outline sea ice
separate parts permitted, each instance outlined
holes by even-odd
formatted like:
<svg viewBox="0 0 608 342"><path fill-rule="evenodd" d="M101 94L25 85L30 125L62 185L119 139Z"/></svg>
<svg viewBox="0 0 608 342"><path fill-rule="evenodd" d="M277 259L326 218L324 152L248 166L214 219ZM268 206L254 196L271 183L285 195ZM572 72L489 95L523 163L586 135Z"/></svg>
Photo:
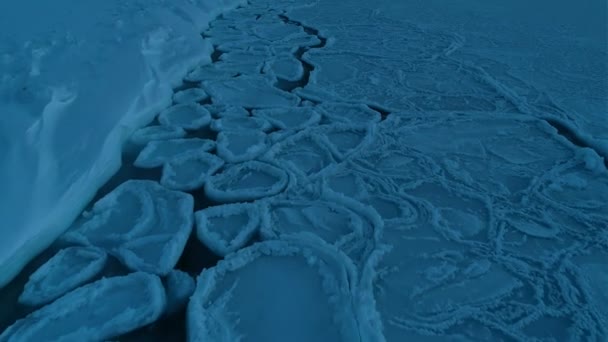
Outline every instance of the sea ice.
<svg viewBox="0 0 608 342"><path fill-rule="evenodd" d="M258 109L253 111L253 116L265 119L278 129L289 130L299 130L318 124L321 119L321 115L312 107L286 107L282 108Z"/></svg>
<svg viewBox="0 0 608 342"><path fill-rule="evenodd" d="M85 213L74 229L65 233L64 240L99 247L114 255L132 270L148 272L165 276L176 264L182 253L192 228L193 212L193 198L189 194L169 190L152 181L144 180L130 180L123 183L95 203L91 211Z"/></svg>
<svg viewBox="0 0 608 342"><path fill-rule="evenodd" d="M297 105L300 101L298 97L290 93L285 92L273 87L268 80L261 76L240 76L229 80L217 81L203 81L204 89L211 95L213 103L242 106L250 108L293 106Z"/></svg>
<svg viewBox="0 0 608 342"><path fill-rule="evenodd" d="M239 72L234 71L218 69L213 63L208 65L200 66L190 72L185 78L186 81L191 82L201 82L207 80L223 80L231 78L237 75Z"/></svg>
<svg viewBox="0 0 608 342"><path fill-rule="evenodd" d="M370 109L370 108L363 104L352 104L333 102L324 102L316 108L328 119L332 122L339 123L359 123L357 124L375 123L380 122L381 118L380 113Z"/></svg>
<svg viewBox="0 0 608 342"><path fill-rule="evenodd" d="M176 92L173 96L173 102L179 104L184 104L195 103L203 101L209 98L209 95L203 89L199 88L192 88Z"/></svg>
<svg viewBox="0 0 608 342"><path fill-rule="evenodd" d="M217 136L216 142L217 144L217 155L229 163L236 163L251 160L257 157L266 151L268 147L268 137L264 132L256 130L238 130L236 131L221 131Z"/></svg>
<svg viewBox="0 0 608 342"><path fill-rule="evenodd" d="M211 115L204 107L196 103L188 103L186 104L180 104L170 107L159 114L158 120L162 125L167 126L180 127L187 130L198 130L208 125L211 120Z"/></svg>
<svg viewBox="0 0 608 342"><path fill-rule="evenodd" d="M194 292L196 286L195 279L185 272L178 270L173 270L165 277L164 282L166 293L166 298L167 306L165 311L165 315L170 315L179 311L186 306L190 297Z"/></svg>
<svg viewBox="0 0 608 342"><path fill-rule="evenodd" d="M182 155L192 153L192 151L208 152L215 148L215 142L208 139L191 138L187 139L176 139L152 141L148 143L138 156L134 163L135 166L141 168L154 168L162 166L165 163Z"/></svg>
<svg viewBox="0 0 608 342"><path fill-rule="evenodd" d="M287 172L270 164L258 161L249 161L239 164L231 165L221 172L212 176L205 184L205 193L210 199L220 202L228 202L249 201L275 195L283 191L287 186L289 179Z"/></svg>
<svg viewBox="0 0 608 342"><path fill-rule="evenodd" d="M337 159L343 161L366 146L372 141L375 130L373 124L332 124L319 127L318 131L327 138L330 143L329 147Z"/></svg>
<svg viewBox="0 0 608 342"><path fill-rule="evenodd" d="M179 127L159 126L149 126L136 130L131 137L131 141L136 144L140 145L144 145L152 141L161 140L165 140L181 138L185 137L186 133L185 130Z"/></svg>
<svg viewBox="0 0 608 342"><path fill-rule="evenodd" d="M234 203L210 207L197 212L195 214L197 236L199 240L215 253L221 256L225 256L242 248L250 241L258 230L260 223L260 209L258 205L251 203Z"/></svg>
<svg viewBox="0 0 608 342"><path fill-rule="evenodd" d="M31 306L38 306L52 301L68 292L89 281L100 273L106 264L107 255L103 250L93 247L69 247L61 250L33 273L26 284L23 292L19 298L19 303Z"/></svg>
<svg viewBox="0 0 608 342"><path fill-rule="evenodd" d="M218 104L209 104L204 106L206 107L214 118L231 117L245 117L249 116L248 111L244 108L239 106L235 106Z"/></svg>
<svg viewBox="0 0 608 342"><path fill-rule="evenodd" d="M192 151L174 158L164 164L160 183L164 186L170 189L177 190L188 191L197 189L203 186L210 176L220 169L224 165L224 161L216 155L200 151Z"/></svg>
<svg viewBox="0 0 608 342"><path fill-rule="evenodd" d="M276 77L280 79L294 82L300 80L304 75L304 68L301 62L292 56L281 56L276 58L269 63L269 69Z"/></svg>
<svg viewBox="0 0 608 342"><path fill-rule="evenodd" d="M353 267L345 256L320 240L307 237L299 237L285 240L259 243L231 255L214 267L203 271L198 279L197 288L188 306L187 317L188 341L235 341L245 337L252 341L359 341L359 327L355 310L357 295L354 285Z"/></svg>
<svg viewBox="0 0 608 342"><path fill-rule="evenodd" d="M0 341L102 341L129 332L153 322L158 319L165 310L166 302L166 295L161 281L158 276L140 272L136 272L125 276L105 278L79 288L69 293L50 304L34 312L12 325L0 335Z"/></svg>
<svg viewBox="0 0 608 342"><path fill-rule="evenodd" d="M265 132L269 131L273 127L268 121L261 118L253 117L244 117L239 115L237 116L225 116L212 122L210 128L216 132L225 131L252 130L259 130Z"/></svg>

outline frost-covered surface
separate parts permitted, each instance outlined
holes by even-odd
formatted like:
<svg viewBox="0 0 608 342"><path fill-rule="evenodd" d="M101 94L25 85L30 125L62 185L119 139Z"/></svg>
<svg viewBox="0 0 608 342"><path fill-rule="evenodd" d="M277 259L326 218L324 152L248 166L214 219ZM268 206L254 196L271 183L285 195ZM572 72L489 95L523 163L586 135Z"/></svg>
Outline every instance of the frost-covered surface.
<svg viewBox="0 0 608 342"><path fill-rule="evenodd" d="M165 311L166 301L165 291L160 279L156 276L140 272L120 277L105 278L77 289L60 298L56 301L36 311L23 319L18 321L0 335L0 341L102 341L133 330L155 321Z"/></svg>
<svg viewBox="0 0 608 342"><path fill-rule="evenodd" d="M187 312L168 310L164 318L139 332L144 339L182 340L187 338L216 340L443 341L605 341L608 336L608 300L605 294L608 253L608 173L601 144L603 122L595 122L607 112L596 111L584 117L571 106L578 102L596 106L605 86L596 79L607 74L600 62L607 52L595 37L565 40L580 49L558 49L563 59L539 63L564 41L524 26L526 10L504 22L514 27L492 22L498 12L516 9L520 0L499 6L462 1L457 5L417 0L397 2L351 2L324 0L313 3L255 0L211 23L202 36L213 44L212 64L199 65L174 92L203 87L210 97L201 102L214 119L208 128L187 130L187 139L214 139L217 149L181 151L177 144L160 151L166 163L199 152L225 163L209 174L202 163L180 164L180 180L203 178L199 186L183 188L194 201L188 212L196 211L196 234L163 280L167 289L188 289L189 276L200 276ZM229 158L230 139L238 142L240 152L255 144L256 138L265 136L266 152L242 163ZM131 176L162 181L164 175L140 168ZM102 195L130 176L125 170L102 190ZM160 338L159 331L182 332L182 337ZM559 2L537 12L555 14ZM133 220L148 223L148 215ZM128 204L118 207L134 214ZM572 96L563 91L572 85ZM555 33L554 23L545 27ZM118 339L133 340L133 334Z"/></svg>
<svg viewBox="0 0 608 342"><path fill-rule="evenodd" d="M60 251L32 274L25 286L23 292L19 298L20 303L32 306L38 306L50 302L90 280L101 272L106 263L107 255L103 250L95 247L70 247Z"/></svg>
<svg viewBox="0 0 608 342"><path fill-rule="evenodd" d="M47 246L65 230L96 192L120 167L120 149L135 129L150 122L157 111L170 104L172 88L197 64L209 63L212 47L208 41L201 41L200 32L218 15L245 2L241 0L180 0L169 2L158 0L83 2L76 0L63 0L43 3L28 0L0 4L0 111L0 189L0 218L2 222L0 252L0 285L4 285L14 277L29 260Z"/></svg>
<svg viewBox="0 0 608 342"><path fill-rule="evenodd" d="M161 275L165 275L174 267L182 253L193 226L193 200L190 194L169 190L152 181L140 180L129 180L95 203L90 212L85 212L74 228L66 233L63 240L95 246L103 249L120 259L126 266L135 271L143 271Z"/></svg>

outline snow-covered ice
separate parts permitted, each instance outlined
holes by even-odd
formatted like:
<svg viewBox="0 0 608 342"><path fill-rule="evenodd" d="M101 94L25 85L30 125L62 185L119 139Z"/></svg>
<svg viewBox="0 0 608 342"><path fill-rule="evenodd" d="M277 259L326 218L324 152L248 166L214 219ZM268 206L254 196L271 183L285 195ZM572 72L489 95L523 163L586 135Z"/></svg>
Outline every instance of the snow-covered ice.
<svg viewBox="0 0 608 342"><path fill-rule="evenodd" d="M23 292L19 298L20 303L32 306L38 306L52 301L68 292L89 281L100 273L106 264L107 255L103 250L93 247L68 247L60 251L34 272L30 277L24 288Z"/></svg>
<svg viewBox="0 0 608 342"><path fill-rule="evenodd" d="M210 112L214 118L219 119L219 118L232 116L237 117L245 117L249 116L248 111L244 108L239 106L235 106L216 104L210 104L205 106Z"/></svg>
<svg viewBox="0 0 608 342"><path fill-rule="evenodd" d="M215 142L209 139L189 138L187 139L175 139L150 141L139 154L134 162L134 166L141 168L153 168L162 166L165 163L182 155L192 153L192 151L209 152L215 148Z"/></svg>
<svg viewBox="0 0 608 342"><path fill-rule="evenodd" d="M217 266L202 273L197 281L197 288L188 306L187 319L188 341L212 340L217 341L233 341L243 339L254 341L351 341L360 339L351 289L352 267L338 251L314 239L294 238L289 240L259 243L231 255Z"/></svg>
<svg viewBox="0 0 608 342"><path fill-rule="evenodd" d="M229 202L248 201L276 195L285 189L289 180L289 176L287 172L277 167L267 163L253 160L238 164L230 165L221 172L211 176L205 184L205 193L210 199L220 202Z"/></svg>
<svg viewBox="0 0 608 342"><path fill-rule="evenodd" d="M259 205L251 203L233 203L210 207L195 213L197 238L211 250L218 255L225 256L242 248L249 242L258 231L260 224L260 209Z"/></svg>
<svg viewBox="0 0 608 342"><path fill-rule="evenodd" d="M309 107L286 107L282 108L274 108L253 110L253 116L262 118L268 121L276 128L284 130L300 130L319 123L321 119L321 116L315 108Z"/></svg>
<svg viewBox="0 0 608 342"><path fill-rule="evenodd" d="M160 126L150 126L139 129L132 134L131 138L131 142L140 145L145 145L152 141L161 140L165 140L182 138L186 136L186 131L181 127L158 125Z"/></svg>
<svg viewBox="0 0 608 342"><path fill-rule="evenodd" d="M200 105L195 103L187 103L173 106L160 113L158 119L161 124L165 126L179 127L188 130L198 130L208 125L211 121L211 115L207 109Z"/></svg>
<svg viewBox="0 0 608 342"><path fill-rule="evenodd" d="M216 144L217 155L229 163L238 163L254 159L266 151L268 147L268 137L264 132L256 130L223 130L217 135Z"/></svg>
<svg viewBox="0 0 608 342"><path fill-rule="evenodd" d="M128 267L133 270L165 275L174 267L182 253L191 231L193 223L193 200L191 195L181 192L168 190L155 182L144 180L129 180L96 202L91 211L86 212L74 228L65 234L64 240L99 247L118 258Z"/></svg>
<svg viewBox="0 0 608 342"><path fill-rule="evenodd" d="M196 103L201 102L209 98L209 96L203 89L199 88L192 88L176 92L173 96L173 102L179 104L185 104Z"/></svg>
<svg viewBox="0 0 608 342"><path fill-rule="evenodd" d="M0 335L0 341L102 341L128 332L153 322L164 312L166 305L166 295L161 280L156 276L141 272L137 272L121 277L105 278L77 289L58 299L54 302L34 312L23 319L19 320Z"/></svg>
<svg viewBox="0 0 608 342"><path fill-rule="evenodd" d="M224 116L212 122L210 128L215 131L218 132L222 131L257 130L265 132L270 130L273 126L266 120L258 117L254 117L237 115L224 115Z"/></svg>
<svg viewBox="0 0 608 342"><path fill-rule="evenodd" d="M300 101L298 97L292 94L273 87L271 83L265 78L261 76L241 76L228 80L219 80L203 81L204 89L211 95L213 103L235 105L252 108L273 107L280 107L297 105Z"/></svg>
<svg viewBox="0 0 608 342"><path fill-rule="evenodd" d="M225 161L213 154L198 150L194 150L187 153L184 153L168 161L163 165L162 176L160 182L162 185L170 189L186 191L193 190L200 188L207 182L209 178L223 166Z"/></svg>

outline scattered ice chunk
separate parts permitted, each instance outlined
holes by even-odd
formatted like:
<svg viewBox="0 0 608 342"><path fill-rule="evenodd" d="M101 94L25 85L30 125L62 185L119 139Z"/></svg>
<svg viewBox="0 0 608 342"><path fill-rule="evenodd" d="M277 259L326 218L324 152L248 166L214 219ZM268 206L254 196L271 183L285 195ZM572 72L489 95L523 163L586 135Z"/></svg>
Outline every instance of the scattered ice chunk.
<svg viewBox="0 0 608 342"><path fill-rule="evenodd" d="M236 131L221 131L217 137L217 155L229 163L236 163L251 160L257 157L266 151L268 147L267 139L267 135L263 132L255 130L240 130Z"/></svg>
<svg viewBox="0 0 608 342"><path fill-rule="evenodd" d="M277 128L281 129L300 130L317 124L321 121L321 116L313 107L286 107L284 108L258 109L253 111L254 117L259 117L268 121Z"/></svg>
<svg viewBox="0 0 608 342"><path fill-rule="evenodd" d="M363 104L352 104L333 102L325 102L316 107L321 111L324 116L333 122L340 123L356 123L360 124L373 123L381 122L381 114L371 109Z"/></svg>
<svg viewBox="0 0 608 342"><path fill-rule="evenodd" d="M205 194L214 201L223 202L228 202L249 201L278 194L286 188L289 178L287 172L270 164L257 161L250 161L230 166L223 171L211 177L205 184Z"/></svg>
<svg viewBox="0 0 608 342"><path fill-rule="evenodd" d="M107 259L107 255L103 250L93 247L69 247L61 250L33 273L26 284L23 292L19 298L19 303L31 306L38 306L52 301L70 291L87 282L100 273L104 267Z"/></svg>
<svg viewBox="0 0 608 342"><path fill-rule="evenodd" d="M304 72L304 68L301 62L292 56L281 56L270 62L270 69L274 74L278 78L285 80L294 82L299 80L303 78Z"/></svg>
<svg viewBox="0 0 608 342"><path fill-rule="evenodd" d="M262 202L262 215L261 234L264 239L277 239L288 234L297 234L303 232L308 232L316 235L331 244L339 244L344 237L351 235L362 236L362 222L360 217L344 206L333 201L313 200L290 200L273 198Z"/></svg>
<svg viewBox="0 0 608 342"><path fill-rule="evenodd" d="M135 166L141 168L153 168L162 166L165 163L181 155L190 153L193 151L208 152L215 148L215 142L208 139L190 138L192 139L176 139L153 141L149 142L146 146L140 153L134 163Z"/></svg>
<svg viewBox="0 0 608 342"><path fill-rule="evenodd" d="M245 117L250 116L248 112L245 108L237 106L233 106L220 104L209 104L204 106L207 108L214 118L231 117Z"/></svg>
<svg viewBox="0 0 608 342"><path fill-rule="evenodd" d="M0 335L0 341L102 341L134 330L156 321L165 310L166 302L166 295L161 281L158 276L140 272L136 272L128 275L119 277L105 278L79 288L58 299L54 302L34 312L12 325Z"/></svg>
<svg viewBox="0 0 608 342"><path fill-rule="evenodd" d="M272 24L258 25L254 26L253 33L258 37L265 40L272 41L277 41L285 39L289 39L290 37L304 35L303 27L296 25L289 25L282 22L278 22Z"/></svg>
<svg viewBox="0 0 608 342"><path fill-rule="evenodd" d="M198 239L212 251L221 256L225 256L242 248L250 241L259 228L260 220L260 209L257 204L247 203L235 203L210 207L202 210L195 213L197 232Z"/></svg>
<svg viewBox="0 0 608 342"><path fill-rule="evenodd" d="M100 247L116 257L132 270L165 275L175 266L182 253L192 229L193 209L193 199L191 195L166 189L154 181L142 180L127 180L95 203L91 211L85 213L74 229L65 233L64 240Z"/></svg>
<svg viewBox="0 0 608 342"><path fill-rule="evenodd" d="M296 95L277 89L265 78L261 76L241 76L230 80L216 81L207 81L203 82L205 90L211 95L213 103L232 105L236 105L251 108L276 107L295 106L299 103L299 99Z"/></svg>
<svg viewBox="0 0 608 342"><path fill-rule="evenodd" d="M168 126L180 127L189 130L195 130L200 129L208 125L211 120L211 115L204 107L196 103L188 103L186 104L179 104L171 107L161 112L158 118L159 122L163 125Z"/></svg>
<svg viewBox="0 0 608 342"><path fill-rule="evenodd" d="M140 145L144 145L152 141L159 140L164 140L182 138L187 134L184 129L179 127L159 126L149 126L136 130L131 137L131 141L136 144Z"/></svg>
<svg viewBox="0 0 608 342"><path fill-rule="evenodd" d="M231 78L239 74L235 71L225 70L219 69L213 64L209 64L202 66L198 67L189 73L185 78L186 81L191 82L200 82L206 80L222 80Z"/></svg>
<svg viewBox="0 0 608 342"><path fill-rule="evenodd" d="M209 98L209 96L205 90L200 88L192 88L176 92L173 96L173 102L178 104L182 104L195 103L203 101Z"/></svg>
<svg viewBox="0 0 608 342"><path fill-rule="evenodd" d="M224 165L224 161L220 158L210 153L199 151L192 151L174 158L164 164L160 183L167 188L175 190L189 191L197 189L203 186L210 176L217 171Z"/></svg>
<svg viewBox="0 0 608 342"><path fill-rule="evenodd" d="M547 239L556 237L560 232L559 226L555 224L550 226L522 213L516 212L507 214L507 220L510 227L515 229L531 237L539 238L543 238Z"/></svg>
<svg viewBox="0 0 608 342"><path fill-rule="evenodd" d="M310 237L300 237L279 241L270 241L256 244L229 256L215 267L204 271L199 277L196 290L188 306L187 317L188 341L236 341L245 336L252 341L317 341L330 342L359 340L360 331L355 310L359 296L351 286L355 282L353 266L346 257L331 246Z"/></svg>
<svg viewBox="0 0 608 342"><path fill-rule="evenodd" d="M314 129L309 129L293 135L271 147L268 152L263 155L263 159L273 162L277 162L305 177L315 177L328 167L336 162L328 146L328 142Z"/></svg>
<svg viewBox="0 0 608 342"><path fill-rule="evenodd" d="M261 118L253 117L230 116L226 116L212 122L210 126L212 130L217 132L222 131L228 131L251 130L259 130L265 132L269 131L272 127L268 121Z"/></svg>
<svg viewBox="0 0 608 342"><path fill-rule="evenodd" d="M319 128L319 130L327 139L330 143L330 148L338 160L343 160L370 144L373 138L374 127L373 125L349 124L335 124L331 125L325 125Z"/></svg>
<svg viewBox="0 0 608 342"><path fill-rule="evenodd" d="M186 306L190 297L194 293L196 285L195 279L185 272L178 270L172 270L165 279L164 283L166 291L166 296L167 306L165 311L165 315L170 315L179 311Z"/></svg>

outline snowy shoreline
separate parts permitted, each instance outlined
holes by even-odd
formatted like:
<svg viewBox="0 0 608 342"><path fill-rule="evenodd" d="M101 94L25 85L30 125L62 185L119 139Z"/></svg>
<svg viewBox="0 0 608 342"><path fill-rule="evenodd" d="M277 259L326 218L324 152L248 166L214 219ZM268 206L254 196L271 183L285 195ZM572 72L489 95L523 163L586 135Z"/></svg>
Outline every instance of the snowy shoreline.
<svg viewBox="0 0 608 342"><path fill-rule="evenodd" d="M3 162L0 172L2 192L0 196L0 219L4 222L0 252L0 287L7 285L32 258L49 245L67 228L97 191L120 167L122 145L134 130L149 123L157 112L170 104L173 87L180 83L186 73L197 65L209 63L212 47L199 36L210 21L225 12L246 2L241 0L214 0L180 1L169 5L162 1L139 1L125 5L118 1L108 1L93 5L84 5L72 0L63 0L61 4L5 4L0 6L0 60L0 154ZM35 20L31 23L14 22L26 11Z"/></svg>

